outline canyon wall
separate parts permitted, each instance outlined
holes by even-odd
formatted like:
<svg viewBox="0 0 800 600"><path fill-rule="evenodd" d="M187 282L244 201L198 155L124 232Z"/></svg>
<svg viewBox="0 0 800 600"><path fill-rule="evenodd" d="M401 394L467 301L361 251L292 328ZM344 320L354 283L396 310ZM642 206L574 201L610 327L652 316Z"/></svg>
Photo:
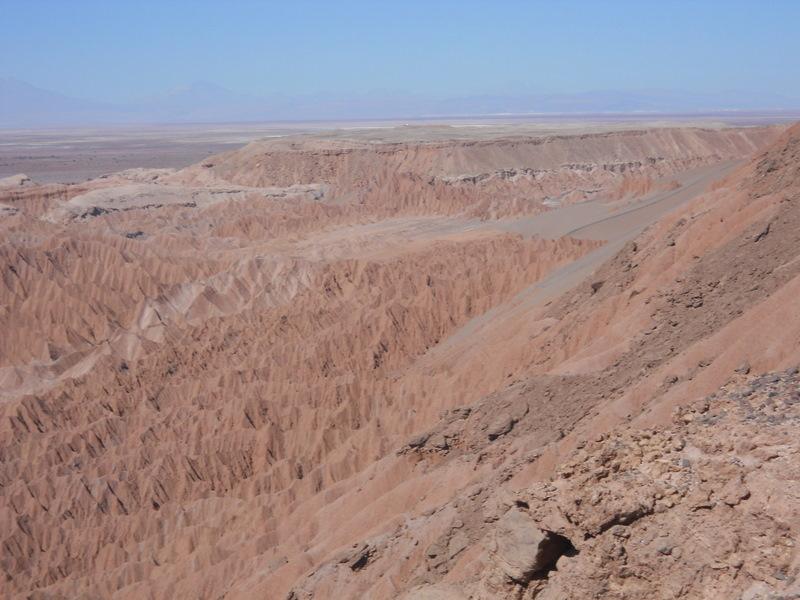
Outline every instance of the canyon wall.
<svg viewBox="0 0 800 600"><path fill-rule="evenodd" d="M20 178L1 186L0 495L3 585L9 597L166 598L338 598L585 597L602 593L643 597L655 580L702 558L673 550L689 538L676 524L708 485L713 461L676 471L656 465L705 457L704 427L684 418L684 404L717 393L709 407L691 414L727 414L706 424L732 438L773 414L757 404L751 421L729 410L748 371L784 370L797 362L798 188L798 130L665 128L595 134L403 143L299 137L258 142L182 170L131 170L72 186L39 186ZM723 561L744 579L691 579L680 589L689 596L756 585L770 569L793 573L793 550L750 561L760 547L732 541ZM657 566L643 572L649 554L635 554L624 577L620 552L633 524L668 532ZM752 501L715 499L705 535L743 509L764 510L766 500L754 492ZM783 509L769 509L769 540L790 539L796 533ZM796 374L783 372L773 389L760 379L756 392L790 398ZM745 467L717 473L719 486L754 488ZM762 444L774 446L795 430L787 416ZM754 516L736 522L740 541L758 527ZM631 452L645 428L651 448ZM532 543L543 558L524 563ZM566 223L557 234L547 228L559 218ZM592 556L612 557L595 569Z"/></svg>

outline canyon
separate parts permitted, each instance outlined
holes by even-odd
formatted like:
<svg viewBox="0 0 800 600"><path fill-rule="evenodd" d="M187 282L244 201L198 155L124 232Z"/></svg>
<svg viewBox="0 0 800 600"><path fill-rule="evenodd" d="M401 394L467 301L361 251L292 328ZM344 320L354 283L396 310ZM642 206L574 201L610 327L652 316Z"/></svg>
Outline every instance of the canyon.
<svg viewBox="0 0 800 600"><path fill-rule="evenodd" d="M22 175L0 179L0 498L2 596L13 598L422 598L778 598L800 593L797 539L800 522L800 379L800 125L619 124L570 128L423 126L288 133L209 156L185 168L131 168L74 183L41 183Z"/></svg>

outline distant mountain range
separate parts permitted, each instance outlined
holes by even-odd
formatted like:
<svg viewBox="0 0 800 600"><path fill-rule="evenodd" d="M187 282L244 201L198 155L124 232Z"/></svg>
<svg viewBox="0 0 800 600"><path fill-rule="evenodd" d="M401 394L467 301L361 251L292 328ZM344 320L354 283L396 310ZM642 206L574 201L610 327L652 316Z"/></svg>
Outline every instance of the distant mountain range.
<svg viewBox="0 0 800 600"><path fill-rule="evenodd" d="M800 108L800 99L771 94L744 92L732 92L716 94L696 94L657 90L637 92L601 91L573 94L478 95L438 98L410 94L376 93L352 95L318 94L300 96L272 95L263 97L238 93L211 83L196 83L145 99L125 104L115 104L75 98L37 87L26 82L10 78L0 78L0 128L30 128L110 124L161 123L244 122L262 121L404 118L524 114L670 113L740 110L787 110Z"/></svg>

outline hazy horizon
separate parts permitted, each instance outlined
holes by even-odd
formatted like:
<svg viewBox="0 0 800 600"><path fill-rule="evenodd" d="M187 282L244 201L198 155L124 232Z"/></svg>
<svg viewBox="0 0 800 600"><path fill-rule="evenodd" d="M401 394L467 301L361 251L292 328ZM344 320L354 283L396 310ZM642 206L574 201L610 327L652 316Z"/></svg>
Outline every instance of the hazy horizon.
<svg viewBox="0 0 800 600"><path fill-rule="evenodd" d="M0 126L119 122L319 119L534 113L631 112L679 112L713 110L794 109L800 107L800 81L795 77L800 41L792 29L800 16L800 3L780 1L757 7L749 2L664 2L660 4L576 2L560 5L544 2L410 2L392 6L361 2L237 2L224 5L205 1L159 3L146 0L133 5L86 0L67 3L44 0L36 3L6 0L0 50L7 59L0 68Z"/></svg>

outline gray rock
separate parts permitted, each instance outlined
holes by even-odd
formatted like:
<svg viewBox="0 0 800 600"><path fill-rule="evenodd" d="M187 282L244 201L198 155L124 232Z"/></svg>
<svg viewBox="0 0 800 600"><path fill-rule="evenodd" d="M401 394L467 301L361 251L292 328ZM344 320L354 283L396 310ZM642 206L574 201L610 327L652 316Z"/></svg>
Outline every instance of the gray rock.
<svg viewBox="0 0 800 600"><path fill-rule="evenodd" d="M435 449L444 451L449 449L449 443L446 437L443 433L437 433L432 435L428 441L428 445Z"/></svg>
<svg viewBox="0 0 800 600"><path fill-rule="evenodd" d="M740 475L729 480L722 488L717 495L723 502L729 506L735 506L750 496L750 492Z"/></svg>
<svg viewBox="0 0 800 600"><path fill-rule="evenodd" d="M441 545L437 543L433 543L428 547L426 551L426 555L430 558L435 558L444 554L444 549Z"/></svg>
<svg viewBox="0 0 800 600"><path fill-rule="evenodd" d="M751 367L748 361L744 360L735 370L736 373L745 374L745 375L750 373Z"/></svg>
<svg viewBox="0 0 800 600"><path fill-rule="evenodd" d="M516 419L510 415L501 415L495 419L489 427L487 433L490 440L494 440L510 432L513 428L516 422Z"/></svg>
<svg viewBox="0 0 800 600"><path fill-rule="evenodd" d="M771 228L771 223L768 223L759 233L755 235L754 240L755 243L759 242L765 238L769 233Z"/></svg>
<svg viewBox="0 0 800 600"><path fill-rule="evenodd" d="M464 550L468 546L469 542L467 535L462 531L457 531L450 539L448 546L448 557L452 559Z"/></svg>
<svg viewBox="0 0 800 600"><path fill-rule="evenodd" d="M667 556L671 554L673 550L673 546L669 543L664 543L657 548L657 551L659 554Z"/></svg>
<svg viewBox="0 0 800 600"><path fill-rule="evenodd" d="M408 441L407 446L410 448L420 448L424 446L430 437L430 433L426 432L413 437Z"/></svg>
<svg viewBox="0 0 800 600"><path fill-rule="evenodd" d="M348 551L341 555L338 562L341 564L346 564L351 570L356 571L363 569L369 563L376 552L376 548L364 543L360 544L356 544Z"/></svg>
<svg viewBox="0 0 800 600"><path fill-rule="evenodd" d="M491 555L496 568L513 581L524 584L530 581L536 574L552 567L558 559L566 550L565 546L566 540L548 531L540 529L528 514L519 509L512 508L496 524L492 541Z"/></svg>

